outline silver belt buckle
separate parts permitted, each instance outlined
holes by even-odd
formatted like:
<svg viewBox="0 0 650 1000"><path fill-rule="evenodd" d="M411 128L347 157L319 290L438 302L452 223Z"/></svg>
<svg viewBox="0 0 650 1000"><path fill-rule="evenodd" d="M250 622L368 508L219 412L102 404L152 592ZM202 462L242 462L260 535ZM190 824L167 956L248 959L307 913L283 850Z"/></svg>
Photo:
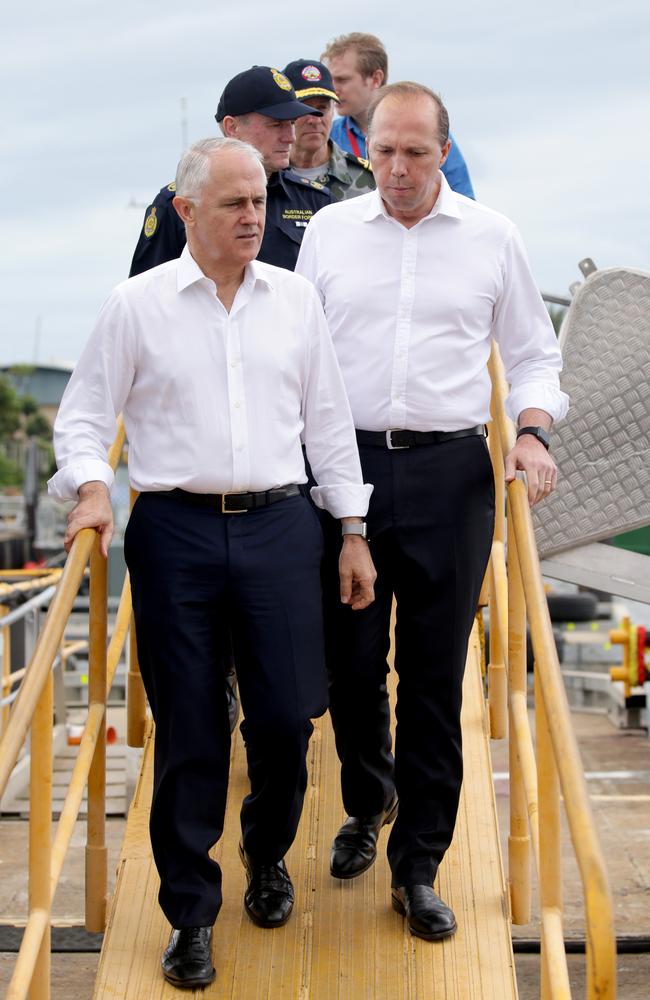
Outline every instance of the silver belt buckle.
<svg viewBox="0 0 650 1000"><path fill-rule="evenodd" d="M385 432L386 436L386 445L389 450L401 450L408 449L409 445L396 446L392 444L391 436L394 429L390 429Z"/></svg>
<svg viewBox="0 0 650 1000"><path fill-rule="evenodd" d="M226 509L225 506L226 497L232 495L238 495L234 493L226 493L222 494L221 505L221 512L224 514L232 514L247 513L249 508L235 509Z"/></svg>

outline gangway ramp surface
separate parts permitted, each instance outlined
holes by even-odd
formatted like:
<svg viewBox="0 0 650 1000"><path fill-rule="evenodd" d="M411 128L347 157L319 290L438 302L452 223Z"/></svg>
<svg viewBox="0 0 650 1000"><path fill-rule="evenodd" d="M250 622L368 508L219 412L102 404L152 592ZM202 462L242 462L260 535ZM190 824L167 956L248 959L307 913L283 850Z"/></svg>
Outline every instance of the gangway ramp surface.
<svg viewBox="0 0 650 1000"><path fill-rule="evenodd" d="M506 892L499 843L476 629L470 644L464 689L463 721L465 776L455 839L440 871L436 889L457 913L458 931L453 938L433 944L409 935L404 919L390 909L390 875L385 856L386 831L382 831L378 860L373 869L354 881L339 882L329 875L329 845L343 818L339 787L339 768L329 716L317 721L310 749L310 781L298 836L286 860L297 892L294 912L286 927L267 931L254 926L243 911L244 873L237 853L240 803L248 788L244 749L239 735L234 744L225 832L214 853L223 868L224 903L215 927L213 953L218 978L207 990L183 993L211 1000L471 1000L508 1000L517 996ZM141 775L130 813L95 988L94 1000L176 1000L184 994L164 982L160 969L160 957L170 929L157 904L158 880L149 845L148 818L152 779L153 739L146 744Z"/></svg>

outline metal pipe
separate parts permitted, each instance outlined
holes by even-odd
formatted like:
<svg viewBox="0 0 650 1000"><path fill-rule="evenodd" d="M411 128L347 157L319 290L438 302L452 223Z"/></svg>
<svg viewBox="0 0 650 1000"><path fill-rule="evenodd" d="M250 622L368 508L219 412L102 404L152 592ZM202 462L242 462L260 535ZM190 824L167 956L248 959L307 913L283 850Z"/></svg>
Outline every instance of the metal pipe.
<svg viewBox="0 0 650 1000"><path fill-rule="evenodd" d="M528 924L531 918L531 869L528 806L517 742L511 738L509 742L510 798L509 874L512 919L514 924ZM508 519L508 605L509 611L508 670L510 714L509 721L511 734L518 722L513 713L513 705L519 697L526 701L526 611L521 580L516 555L516 545L510 516Z"/></svg>
<svg viewBox="0 0 650 1000"><path fill-rule="evenodd" d="M2 620L3 627L8 627L29 614L33 610L40 607L49 602L56 590L56 585L52 585L47 588L7 614Z"/></svg>
<svg viewBox="0 0 650 1000"><path fill-rule="evenodd" d="M37 961L45 934L49 926L50 915L49 910L35 909L30 913L24 932L23 938L5 1000L26 1000L35 966Z"/></svg>
<svg viewBox="0 0 650 1000"><path fill-rule="evenodd" d="M0 742L0 797L3 794L28 730L35 707L59 647L67 619L69 615L94 542L96 530L89 528L80 531L75 538L51 604L27 673L22 684L6 730ZM124 426L120 417L116 438L109 452L108 461L114 469L120 457L124 440Z"/></svg>
<svg viewBox="0 0 650 1000"><path fill-rule="evenodd" d="M52 797L53 752L52 745L53 697L53 680L50 672L34 713L31 730L30 761L29 877L29 912L49 909L50 892ZM30 988L30 1000L50 1000L50 923L48 919L35 963Z"/></svg>
<svg viewBox="0 0 650 1000"><path fill-rule="evenodd" d="M107 871L108 855L105 840L106 746L107 647L107 560L103 557L100 548L101 537L97 534L90 562L89 653L89 706L99 706L101 710L101 719L88 779L86 869L85 885L86 889L86 931L100 933L105 929L107 898Z"/></svg>
<svg viewBox="0 0 650 1000"><path fill-rule="evenodd" d="M522 481L516 480L508 486L510 514L517 546L517 560L520 565L534 648L552 743L573 845L579 868L584 892L587 928L587 995L605 1000L616 997L616 958L612 900L604 860L597 837L575 735L571 724L569 708L559 666L541 574L526 489ZM491 356L489 365L497 416L498 429L504 453L514 440L514 428L505 415L505 398L507 390L502 364L495 349Z"/></svg>
<svg viewBox="0 0 650 1000"><path fill-rule="evenodd" d="M541 1000L555 1000L564 993L557 994L552 987L559 974L557 966L562 964L568 988L568 972L563 945L561 863L560 787L540 684L539 671L535 669L535 703L537 770L539 793L539 810L540 906L542 913L541 946L542 950L541 991ZM551 938L548 933L549 926L554 927ZM549 914L553 917L549 924Z"/></svg>

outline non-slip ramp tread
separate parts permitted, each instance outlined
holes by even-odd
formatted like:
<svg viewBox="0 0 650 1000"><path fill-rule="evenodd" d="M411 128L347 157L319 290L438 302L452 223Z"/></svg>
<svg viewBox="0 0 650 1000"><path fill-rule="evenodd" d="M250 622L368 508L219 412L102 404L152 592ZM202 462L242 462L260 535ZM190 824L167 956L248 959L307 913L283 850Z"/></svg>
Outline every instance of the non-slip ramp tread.
<svg viewBox="0 0 650 1000"><path fill-rule="evenodd" d="M294 912L286 927L270 931L254 927L243 911L244 874L237 854L240 803L248 788L242 738L234 742L225 832L214 853L223 868L224 903L215 927L214 951L217 979L207 990L183 993L211 1000L470 1000L509 1000L517 996L514 965L499 844L477 641L472 637L464 686L463 720L465 777L455 838L441 869L437 889L455 910L459 926L455 937L441 943L427 943L409 935L404 920L390 909L390 876L385 856L386 831L382 831L378 861L371 871L351 882L338 882L329 876L330 843L343 818L339 787L339 769L328 715L317 722L310 748L310 778L300 830L286 861L297 891ZM152 774L153 740L147 740L141 775L130 814L95 989L95 1000L177 1000L181 993L165 983L158 967L170 930L157 905L158 878L151 857L147 827Z"/></svg>

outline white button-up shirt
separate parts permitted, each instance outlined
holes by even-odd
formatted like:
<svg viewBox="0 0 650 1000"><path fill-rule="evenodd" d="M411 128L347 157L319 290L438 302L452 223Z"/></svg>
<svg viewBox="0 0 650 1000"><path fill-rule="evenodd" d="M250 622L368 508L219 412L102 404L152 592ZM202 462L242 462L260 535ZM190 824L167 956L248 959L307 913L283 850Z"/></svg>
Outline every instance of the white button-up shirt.
<svg viewBox="0 0 650 1000"><path fill-rule="evenodd" d="M301 435L318 485L311 491L315 502L336 517L365 515L372 486L364 487L349 406L320 302L310 283L288 271L256 261L248 265L229 314L217 297L215 283L204 275L186 247L181 256L118 285L104 305L93 333L67 387L55 422L54 443L59 470L49 483L49 492L60 499L76 499L79 485L95 479L112 486L113 475L105 457L116 432L116 416L122 410L129 443L129 473L132 486L139 491L163 491L179 487L197 493L260 491L306 480Z"/></svg>
<svg viewBox="0 0 650 1000"><path fill-rule="evenodd" d="M507 403L508 414L515 420L526 407L542 408L557 421L566 414L569 399L558 389L561 357L553 327L531 273L518 230L507 218L451 190L441 174L441 190L431 213L409 230L387 214L378 191L324 208L309 222L295 269L312 281L321 297L347 389L356 428L374 431L395 429L451 431L483 423L489 419L490 381L487 368L492 336L499 345L511 389Z"/></svg>

